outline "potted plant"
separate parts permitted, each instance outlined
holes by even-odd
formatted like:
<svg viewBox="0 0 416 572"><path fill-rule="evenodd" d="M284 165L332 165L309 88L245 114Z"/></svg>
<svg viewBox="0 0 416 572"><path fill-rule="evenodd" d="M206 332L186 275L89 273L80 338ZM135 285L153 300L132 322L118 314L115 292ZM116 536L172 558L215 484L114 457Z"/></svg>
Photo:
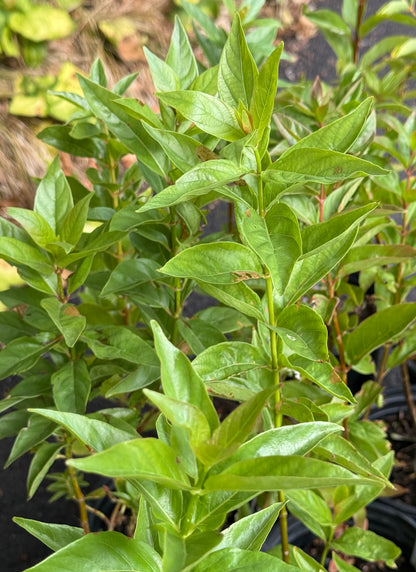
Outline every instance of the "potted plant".
<svg viewBox="0 0 416 572"><path fill-rule="evenodd" d="M29 450L34 454L28 477L28 490L31 497L57 458L66 458L66 471L52 476L55 495L71 495L79 505L81 529L16 518L17 522L48 545L55 553L29 570L136 570L196 571L250 567L260 571L323 570L328 552L341 572L352 569L338 554L393 563L400 550L391 542L347 522L386 488L393 460L381 428L362 417L380 391L372 385L354 398L346 382L346 368L365 366L364 358L376 347L400 337L416 317L415 305L405 302L376 314L383 335L371 338L368 321L348 323L344 349L336 296L352 270L345 261L366 250L360 232L369 238L368 224L386 214L360 190L390 176L384 158L370 152L374 133L373 100L349 97L316 132L288 117L303 135L281 145L271 129L282 45L254 59L244 35L262 3L248 2L234 17L229 37L214 29L196 7L186 7L209 34L199 40L222 48L218 64L204 69L196 59L181 21L177 19L166 61L147 53L161 112L157 113L138 101L121 97L135 77L134 73L109 90L102 64L97 60L88 78L78 77L84 95L59 94L80 108L67 125L46 128L39 137L61 150L94 159L96 167L86 171L95 193L63 174L56 159L38 187L33 210L9 208L11 220L1 219L0 255L16 266L27 286L0 294L8 310L2 314L0 375L19 375L23 378L1 403L10 432L17 433L8 464ZM113 530L89 534L89 500L101 493L83 493L84 474L92 472L115 480L116 513L129 508L133 525L130 537ZM325 542L321 565L287 541L287 507ZM233 204L237 229L201 236L207 205L216 199ZM218 303L189 318L182 312L188 298L198 288ZM266 554L259 551L278 515L282 540L281 553ZM224 419L214 407L213 396L237 402L235 407ZM111 399L111 406L89 414L86 405L100 395ZM120 174L120 158L134 152L138 161ZM317 197L318 215L309 206L311 196ZM326 295L316 288L324 281Z"/></svg>

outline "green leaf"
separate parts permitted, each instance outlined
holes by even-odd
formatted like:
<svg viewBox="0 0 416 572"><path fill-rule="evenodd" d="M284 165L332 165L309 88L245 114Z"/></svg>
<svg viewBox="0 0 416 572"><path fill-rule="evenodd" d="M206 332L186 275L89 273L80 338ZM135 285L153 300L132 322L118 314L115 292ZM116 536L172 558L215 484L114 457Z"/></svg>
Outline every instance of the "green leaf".
<svg viewBox="0 0 416 572"><path fill-rule="evenodd" d="M358 474L374 478L379 477L388 487L388 480L384 478L383 474L376 469L374 469L372 464L348 441L341 436L336 435L332 435L326 438L313 450L319 457L336 463Z"/></svg>
<svg viewBox="0 0 416 572"><path fill-rule="evenodd" d="M51 466L56 459L60 451L64 447L63 443L55 443L43 442L33 457L32 461L30 465L27 480L28 499L32 498Z"/></svg>
<svg viewBox="0 0 416 572"><path fill-rule="evenodd" d="M36 192L33 210L47 221L55 234L60 235L64 220L73 207L73 200L71 190L66 178L60 167L59 157L56 157L48 169L47 173L40 183Z"/></svg>
<svg viewBox="0 0 416 572"><path fill-rule="evenodd" d="M404 331L412 322L416 317L416 303L404 303L385 308L377 312L359 324L356 329L344 337L344 347L350 363L354 364L360 362L362 358L373 350L387 342Z"/></svg>
<svg viewBox="0 0 416 572"><path fill-rule="evenodd" d="M331 542L331 547L347 555L359 557L373 562L379 560L385 561L389 567L395 567L394 560L401 554L401 550L392 542L380 536L373 532L356 527L350 527L345 530L341 537Z"/></svg>
<svg viewBox="0 0 416 572"><path fill-rule="evenodd" d="M25 265L37 272L48 275L53 271L53 266L51 261L39 251L39 249L22 242L18 239L11 237L0 236L0 256L6 260L16 265Z"/></svg>
<svg viewBox="0 0 416 572"><path fill-rule="evenodd" d="M27 426L22 428L19 432L16 438L9 456L4 467L6 468L18 458L37 445L47 439L52 434L56 427L56 424L37 415L31 415L28 421Z"/></svg>
<svg viewBox="0 0 416 572"><path fill-rule="evenodd" d="M271 118L273 112L278 80L278 71L280 58L283 50L283 43L280 43L264 64L254 82L254 86L252 98L249 109L253 119L253 126L258 132L258 140L261 141L264 132L270 124Z"/></svg>
<svg viewBox="0 0 416 572"><path fill-rule="evenodd" d="M68 13L64 10L55 8L46 4L41 5L30 5L29 10L13 10L8 19L8 26L16 33L33 42L40 42L62 38L69 35L73 32L75 26Z"/></svg>
<svg viewBox="0 0 416 572"><path fill-rule="evenodd" d="M346 153L350 148L358 137L361 131L367 117L370 112L373 105L373 99L369 97L350 113L345 116L338 119L306 136L286 151L282 156L282 158L290 155L300 149L304 149L308 150L314 148L325 149L342 153Z"/></svg>
<svg viewBox="0 0 416 572"><path fill-rule="evenodd" d="M346 561L342 559L334 552L333 554L332 552L332 558L339 571L340 572L359 572L359 569L352 565L347 563Z"/></svg>
<svg viewBox="0 0 416 572"><path fill-rule="evenodd" d="M180 80L177 74L169 65L154 54L144 45L144 51L151 73L152 79L157 92L167 92L174 91L180 88Z"/></svg>
<svg viewBox="0 0 416 572"><path fill-rule="evenodd" d="M170 259L159 271L172 276L187 278L192 278L215 284L230 284L244 280L261 277L263 273L261 265L255 254L248 248L240 244L229 242L215 242L217 243L201 244L187 249Z"/></svg>
<svg viewBox="0 0 416 572"><path fill-rule="evenodd" d="M360 484L374 484L373 480L356 475L341 467L320 460L292 455L290 456L270 456L244 460L228 466L222 473L209 476L205 482L204 486L206 490L227 490L256 491L317 488L337 486L343 484L351 485Z"/></svg>
<svg viewBox="0 0 416 572"><path fill-rule="evenodd" d="M278 316L277 323L277 327L273 329L287 346L294 352L308 359L315 360L328 360L327 337L327 329L322 319L317 312L305 305L301 304L299 306L293 305L285 307Z"/></svg>
<svg viewBox="0 0 416 572"><path fill-rule="evenodd" d="M235 463L247 459L259 457L301 455L305 455L329 435L342 431L342 428L338 424L316 421L306 423L300 423L296 425L282 427L265 431L254 437L239 447L239 448L232 456L229 461Z"/></svg>
<svg viewBox="0 0 416 572"><path fill-rule="evenodd" d="M171 423L173 426L186 428L189 432L191 446L198 455L197 449L199 445L205 442L210 438L211 432L207 419L201 410L193 404L178 400L148 389L144 389L143 392L149 400L153 402Z"/></svg>
<svg viewBox="0 0 416 572"><path fill-rule="evenodd" d="M265 361L264 356L260 349L248 343L235 341L236 342L225 342L214 345L206 349L195 358L192 363L194 369L207 384L210 381L225 379L232 376L254 368L263 368L269 363Z"/></svg>
<svg viewBox="0 0 416 572"><path fill-rule="evenodd" d="M61 235L62 240L71 244L76 245L81 237L87 220L89 205L89 203L95 193L91 192L76 203L72 210L69 211L62 224Z"/></svg>
<svg viewBox="0 0 416 572"><path fill-rule="evenodd" d="M289 153L285 154L271 165L271 167L264 172L264 176L267 181L288 182L295 182L308 181L322 183L333 183L353 177L362 177L366 175L386 175L390 172L370 162L356 157L335 151L312 148L306 148L295 149Z"/></svg>
<svg viewBox="0 0 416 572"><path fill-rule="evenodd" d="M47 144L61 151L80 157L95 157L99 158L102 154L102 150L100 147L101 142L96 139L86 139L80 140L73 138L70 134L72 128L67 125L56 125L47 127L37 134L37 137Z"/></svg>
<svg viewBox="0 0 416 572"><path fill-rule="evenodd" d="M135 541L118 532L109 531L86 535L56 552L35 566L28 568L26 572L75 572L95 572L128 570L138 572L160 572L161 560L159 555L149 545Z"/></svg>
<svg viewBox="0 0 416 572"><path fill-rule="evenodd" d="M241 519L222 531L223 538L219 544L215 547L214 551L220 550L227 547L234 547L251 551L256 552L260 550L285 503L279 502L271 505L266 508Z"/></svg>
<svg viewBox="0 0 416 572"><path fill-rule="evenodd" d="M101 292L100 296L107 296L118 293L125 293L141 285L161 278L161 276L157 271L160 265L155 260L142 258L136 259L131 259L123 260L118 264L110 275Z"/></svg>
<svg viewBox="0 0 416 572"><path fill-rule="evenodd" d="M217 414L202 380L188 358L169 341L164 334L159 324L152 320L151 324L154 336L155 344L155 348L161 363L161 381L165 395L180 401L188 403L194 406L200 410L208 423L211 431L217 428L219 423Z"/></svg>
<svg viewBox="0 0 416 572"><path fill-rule="evenodd" d="M52 550L56 551L61 549L82 537L84 531L80 528L62 524L58 524L46 523L30 519L19 517L13 517L13 521L42 542Z"/></svg>
<svg viewBox="0 0 416 572"><path fill-rule="evenodd" d="M289 366L296 370L308 379L324 389L329 393L334 396L352 403L356 402L349 388L341 379L333 367L330 363L324 363L317 361L310 360L298 355L292 354L287 359Z"/></svg>
<svg viewBox="0 0 416 572"><path fill-rule="evenodd" d="M353 244L359 230L356 228L345 233L342 239L334 243L325 244L314 254L295 263L284 297L287 304L296 302L311 288L317 284L344 257Z"/></svg>
<svg viewBox="0 0 416 572"><path fill-rule="evenodd" d="M153 438L146 438L120 443L106 450L89 457L67 461L71 465L82 471L93 472L109 477L133 478L150 480L170 488L185 489L189 488L188 478L176 459L176 455L170 447L160 440Z"/></svg>
<svg viewBox="0 0 416 572"><path fill-rule="evenodd" d="M237 448L244 442L271 394L274 388L267 388L241 404L237 408L231 412L221 424L214 432L209 442L200 446L198 450L198 457L208 466L223 460L232 455ZM238 490L233 488L231 489L224 488L223 490Z"/></svg>
<svg viewBox="0 0 416 572"><path fill-rule="evenodd" d="M258 73L256 65L247 45L239 15L237 12L234 17L228 38L221 55L219 67L218 80L218 91L220 99L231 107L237 110L240 100L247 109L251 101L254 86Z"/></svg>
<svg viewBox="0 0 416 572"><path fill-rule="evenodd" d="M12 341L4 348L0 352L0 379L26 371L35 365L43 354L47 352L53 344L45 344L32 337L21 337Z"/></svg>
<svg viewBox="0 0 416 572"><path fill-rule="evenodd" d="M160 144L166 154L175 166L185 173L194 167L200 162L196 151L201 147L200 142L187 135L173 131L169 131L164 129L157 129L148 124L143 121L143 126L150 136Z"/></svg>
<svg viewBox="0 0 416 572"><path fill-rule="evenodd" d="M37 213L30 210L21 208L9 207L8 210L8 214L16 220L24 229L28 233L35 243L44 248L50 243L54 242L58 239L51 227L45 219Z"/></svg>
<svg viewBox="0 0 416 572"><path fill-rule="evenodd" d="M302 236L303 258L317 252L323 245L332 242L334 243L340 240L340 237L348 233L350 229L354 228L362 222L370 212L371 212L377 207L377 203L370 203L362 207L349 211L343 212L331 218L327 221L312 225L306 226L302 231Z"/></svg>
<svg viewBox="0 0 416 572"><path fill-rule="evenodd" d="M219 159L204 162L197 165L180 177L175 184L167 187L152 197L140 210L140 213L151 209L171 206L198 197L207 195L211 191L216 189L219 193L221 187L234 182L240 179L242 175L246 173L246 169L241 167L236 167L234 163L228 160Z"/></svg>
<svg viewBox="0 0 416 572"><path fill-rule="evenodd" d="M132 439L131 433L117 428L107 423L81 415L74 413L57 411L46 409L30 409L28 410L53 421L53 427L56 424L63 426L85 445L98 452L102 451L117 443L128 441Z"/></svg>
<svg viewBox="0 0 416 572"><path fill-rule="evenodd" d="M228 547L221 550L213 552L206 557L194 568L193 572L211 572L215 570L221 570L224 572L231 572L235 571L242 572L299 572L299 568L290 565L270 555L260 552L254 552L231 547Z"/></svg>
<svg viewBox="0 0 416 572"><path fill-rule="evenodd" d="M345 276L354 272L367 269L373 266L380 266L402 262L405 262L410 259L414 259L416 255L416 249L410 246L398 244L392 245L387 245L369 244L371 245L358 246L353 248L344 259L339 273L340 277Z"/></svg>
<svg viewBox="0 0 416 572"><path fill-rule="evenodd" d="M167 105L171 106L187 119L191 121L203 131L210 134L228 141L235 141L245 136L244 132L239 125L234 112L232 108L217 98L208 94L202 92L190 91L171 91L157 94L160 100Z"/></svg>
<svg viewBox="0 0 416 572"><path fill-rule="evenodd" d="M296 217L288 206L283 203L276 203L269 211L264 219L255 210L239 203L236 206L236 220L242 240L259 256L269 271L278 294L282 294L289 280L291 271L297 259L301 253L301 241L299 227Z"/></svg>
<svg viewBox="0 0 416 572"><path fill-rule="evenodd" d="M123 359L139 365L158 366L158 360L153 348L138 335L134 333L131 329L121 326L106 326L102 331L102 336L98 339L94 337L94 333L90 331L84 333L83 340L87 343L97 358L106 360L109 359Z"/></svg>
<svg viewBox="0 0 416 572"><path fill-rule="evenodd" d="M289 502L288 507L289 511L322 540L326 540L329 533L334 527L332 520L331 510L327 503L318 491L310 490L294 490L285 492L285 497Z"/></svg>
<svg viewBox="0 0 416 572"><path fill-rule="evenodd" d="M54 400L58 410L82 414L84 414L91 388L91 380L85 360L77 359L79 360L68 362L52 375L51 379L53 391Z"/></svg>
<svg viewBox="0 0 416 572"><path fill-rule="evenodd" d="M166 62L176 73L179 80L179 88L184 90L188 88L193 81L198 77L198 65L189 40L181 21L177 16L175 16L174 27L168 52L166 58Z"/></svg>
<svg viewBox="0 0 416 572"><path fill-rule="evenodd" d="M264 322L265 317L263 313L260 298L252 289L243 282L239 282L231 284L218 284L214 285L203 281L197 280L197 284L208 294L215 298L219 301L247 315L255 318Z"/></svg>
<svg viewBox="0 0 416 572"><path fill-rule="evenodd" d="M73 347L86 327L86 318L80 314L76 306L72 304L63 304L55 297L45 298L41 301L41 306L44 308L55 325L64 337L66 343L69 347Z"/></svg>
<svg viewBox="0 0 416 572"><path fill-rule="evenodd" d="M86 99L94 114L104 122L112 133L121 140L131 152L136 154L140 159L140 161L154 172L163 176L167 175L168 168L165 155L159 145L148 135L141 122L130 115L115 101L118 97L118 95L79 75L79 81L84 93Z"/></svg>

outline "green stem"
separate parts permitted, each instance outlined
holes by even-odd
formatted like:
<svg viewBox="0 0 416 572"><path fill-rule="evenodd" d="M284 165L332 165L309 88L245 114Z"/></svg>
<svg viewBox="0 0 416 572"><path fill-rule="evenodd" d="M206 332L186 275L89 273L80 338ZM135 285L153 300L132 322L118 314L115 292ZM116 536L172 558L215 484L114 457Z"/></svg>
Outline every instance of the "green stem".
<svg viewBox="0 0 416 572"><path fill-rule="evenodd" d="M281 395L278 359L278 341L277 334L274 330L270 329L270 346L274 386L276 387L274 398L274 404L275 426L280 427L282 423L282 416L280 412ZM285 563L289 563L289 547L287 523L287 511L285 505L279 516L279 521L281 534L282 554ZM273 283L269 272L266 273L266 289L269 325L275 327L276 323L274 310ZM264 219L265 215L264 208L264 202L262 172L261 159L257 149L255 149L255 153L258 178L258 201L259 215ZM280 502L285 502L284 492L280 490L278 496Z"/></svg>
<svg viewBox="0 0 416 572"><path fill-rule="evenodd" d="M171 342L176 345L178 338L178 321L180 317L182 309L182 298L181 294L182 290L182 283L180 278L176 277L174 279L174 298L173 323ZM171 245L172 257L176 255L177 249L177 223L174 209L171 209L172 228L171 239Z"/></svg>
<svg viewBox="0 0 416 572"><path fill-rule="evenodd" d="M85 499L78 482L76 469L72 466L68 466L68 469L75 498L78 504L80 517L80 522L82 529L83 527L84 534L88 534L90 531L88 520L87 509L87 505ZM66 448L66 458L68 459L72 458L72 448L69 443Z"/></svg>
<svg viewBox="0 0 416 572"><path fill-rule="evenodd" d="M63 285L62 273L62 269L60 268L56 268L54 273L58 276L57 277L58 295L60 302L64 303L66 302L66 298Z"/></svg>

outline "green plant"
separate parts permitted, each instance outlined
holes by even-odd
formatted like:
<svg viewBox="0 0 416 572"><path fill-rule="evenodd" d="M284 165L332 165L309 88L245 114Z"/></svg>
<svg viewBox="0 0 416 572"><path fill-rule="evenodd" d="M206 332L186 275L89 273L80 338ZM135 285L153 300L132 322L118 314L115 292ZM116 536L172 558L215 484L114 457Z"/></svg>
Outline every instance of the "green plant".
<svg viewBox="0 0 416 572"><path fill-rule="evenodd" d="M65 37L71 34L74 29L74 23L65 9L53 7L48 3L39 4L26 0L1 0L0 5L0 55L13 58L22 57L27 65L34 67L40 64L46 54L48 41Z"/></svg>
<svg viewBox="0 0 416 572"><path fill-rule="evenodd" d="M387 487L393 458L381 428L362 417L380 391L370 383L354 398L346 383L346 370L352 365L362 370L370 351L399 337L416 317L415 304L403 303L399 318L380 309L383 335L370 337L367 319L358 325L347 306L340 313L338 297L346 293L354 303L361 294L346 280L371 237L374 221L386 216L376 201L369 201L368 189L390 176L384 156L374 151L374 104L364 91L337 104L323 127L314 130L322 100L318 82L310 93L312 112L300 101L277 118L278 128L286 134L286 143L270 125L275 106L281 45L274 49L259 70L247 44L240 14L234 17L229 36L225 38L218 65L204 69L195 58L182 24L177 20L165 62L147 52L160 107L160 114L135 100L121 97L137 75L128 76L109 91L101 62L96 61L88 78L79 77L83 96L62 91L59 95L79 108L67 124L48 127L38 136L56 148L95 161L86 173L95 190L92 194L77 180L65 177L55 159L38 189L33 210L9 209L13 222L1 218L0 256L17 266L26 286L0 293L8 310L0 314L0 377L18 374L23 378L2 403L1 435L17 435L8 464L29 450L35 452L27 480L31 497L57 458L66 457L66 472L52 476L54 496L67 495L78 500L82 529L16 518L17 522L52 548L54 554L29 570L131 570L202 571L252 568L260 571L323 570L328 551L341 572L355 569L334 552L392 563L400 552L394 544L358 527L365 506ZM107 489L85 493L83 473L94 472L114 479L116 511L129 509L134 526L133 539L113 530L114 521L103 516L109 531L89 535L89 501ZM297 547L288 547L286 507L320 537L324 545L321 565ZM234 236L227 230L206 236L201 232L209 204L216 199L234 204L236 227ZM217 303L188 318L182 309L195 290L207 292ZM266 555L259 550L279 514L283 546ZM87 403L101 395L111 399L111 406L86 414ZM214 398L237 402L225 419ZM120 166L128 153L134 153L138 160L122 174ZM255 14L262 2L245 2ZM335 321L349 332L339 337ZM86 222L95 222L95 230L86 233ZM300 110L309 120L302 123L295 114ZM353 516L357 526L343 526Z"/></svg>

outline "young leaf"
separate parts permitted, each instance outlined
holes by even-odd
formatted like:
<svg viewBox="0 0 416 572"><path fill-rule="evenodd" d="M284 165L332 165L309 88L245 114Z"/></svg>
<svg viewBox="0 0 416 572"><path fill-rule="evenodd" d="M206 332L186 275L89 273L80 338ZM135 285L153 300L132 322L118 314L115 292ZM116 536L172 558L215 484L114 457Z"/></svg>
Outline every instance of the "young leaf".
<svg viewBox="0 0 416 572"><path fill-rule="evenodd" d="M14 517L13 521L46 545L53 551L57 551L77 540L83 536L83 530L80 528L62 524L58 524L46 523L25 518L18 517Z"/></svg>
<svg viewBox="0 0 416 572"><path fill-rule="evenodd" d="M77 360L68 362L52 375L51 379L53 391L54 400L58 410L82 414L84 414L91 387L91 380L87 366L84 360L79 359Z"/></svg>
<svg viewBox="0 0 416 572"><path fill-rule="evenodd" d="M28 568L26 572L75 572L101 572L105 570L127 570L145 572L160 572L161 559L157 552L148 545L140 542L136 542L119 532L107 531L94 534L89 534L62 548L35 566Z"/></svg>
<svg viewBox="0 0 416 572"><path fill-rule="evenodd" d="M112 477L131 478L150 480L170 488L185 489L189 488L188 477L177 462L176 455L170 447L160 440L153 438L146 438L120 443L106 450L92 456L68 461L69 464L83 471L92 472Z"/></svg>
<svg viewBox="0 0 416 572"><path fill-rule="evenodd" d="M171 423L173 426L185 428L189 431L191 447L195 450L201 444L205 442L210 438L211 432L207 419L200 409L193 404L178 400L148 389L144 389L143 392L149 400L153 402Z"/></svg>
<svg viewBox="0 0 416 572"><path fill-rule="evenodd" d="M198 457L208 466L223 460L232 455L238 447L246 438L250 432L256 420L274 389L270 387L256 394L250 399L239 405L235 410L231 412L221 424L214 432L209 442L198 447ZM224 488L224 490L238 490L236 489L230 489Z"/></svg>
<svg viewBox="0 0 416 572"><path fill-rule="evenodd" d="M203 131L227 141L235 141L245 136L244 132L239 125L234 112L232 108L217 98L208 94L202 92L190 91L173 91L158 94L159 99L164 103L176 109L179 113L192 122Z"/></svg>
<svg viewBox="0 0 416 572"><path fill-rule="evenodd" d="M277 47L269 57L261 69L259 74L255 79L253 93L249 109L253 119L253 127L258 131L258 139L260 142L265 131L270 124L271 118L273 112L278 80L278 70L280 58L283 50L283 42Z"/></svg>
<svg viewBox="0 0 416 572"><path fill-rule="evenodd" d="M85 445L98 452L106 449L117 443L131 440L132 436L130 432L124 431L107 423L81 415L74 413L57 411L46 409L31 409L30 411L42 416L53 421L53 428L57 424L63 426Z"/></svg>
<svg viewBox="0 0 416 572"><path fill-rule="evenodd" d="M161 362L161 379L163 388L165 395L180 401L188 403L199 409L208 422L210 429L213 430L219 425L218 417L211 400L201 379L188 358L169 341L164 334L159 324L154 321L151 324L155 341L155 348Z"/></svg>
<svg viewBox="0 0 416 572"><path fill-rule="evenodd" d="M180 89L180 79L176 73L168 63L162 60L154 54L145 46L143 49L151 72L153 83L157 91L162 92L168 92Z"/></svg>
<svg viewBox="0 0 416 572"><path fill-rule="evenodd" d="M344 346L350 363L355 364L359 362L362 358L373 350L387 342L404 331L412 322L416 317L416 303L405 303L403 304L391 306L377 312L359 324L356 329L344 337Z"/></svg>
<svg viewBox="0 0 416 572"><path fill-rule="evenodd" d="M51 164L45 176L38 187L35 198L33 210L46 220L56 235L60 234L64 220L74 205L71 190L65 176L60 167L58 155Z"/></svg>
<svg viewBox="0 0 416 572"><path fill-rule="evenodd" d="M240 244L228 242L215 242L217 243L202 244L186 249L167 262L159 271L165 274L185 278L192 278L214 284L229 284L254 278L261 277L263 273L261 265L255 254L248 248Z"/></svg>
<svg viewBox="0 0 416 572"><path fill-rule="evenodd" d="M257 67L247 45L239 15L235 14L229 36L222 52L219 66L218 81L218 91L220 99L231 107L237 110L240 100L247 109L251 102L254 85L258 75Z"/></svg>
<svg viewBox="0 0 416 572"><path fill-rule="evenodd" d="M30 210L21 208L9 207L8 210L8 214L12 217L19 223L32 239L37 244L44 249L49 243L55 242L57 238L54 232L49 224L42 216L35 212Z"/></svg>
<svg viewBox="0 0 416 572"><path fill-rule="evenodd" d="M346 562L346 561L342 559L334 552L332 554L332 558L339 571L340 572L359 572L359 569Z"/></svg>
<svg viewBox="0 0 416 572"><path fill-rule="evenodd" d="M91 192L76 203L72 210L69 211L63 222L61 232L61 237L62 241L67 242L72 245L76 245L81 237L87 220L88 211L89 207L89 203L95 193Z"/></svg>
<svg viewBox="0 0 416 572"><path fill-rule="evenodd" d="M188 89L190 85L198 76L198 65L188 37L181 21L177 16L175 16L174 27L168 52L166 58L166 62L176 73L179 80L179 88L183 90Z"/></svg>

